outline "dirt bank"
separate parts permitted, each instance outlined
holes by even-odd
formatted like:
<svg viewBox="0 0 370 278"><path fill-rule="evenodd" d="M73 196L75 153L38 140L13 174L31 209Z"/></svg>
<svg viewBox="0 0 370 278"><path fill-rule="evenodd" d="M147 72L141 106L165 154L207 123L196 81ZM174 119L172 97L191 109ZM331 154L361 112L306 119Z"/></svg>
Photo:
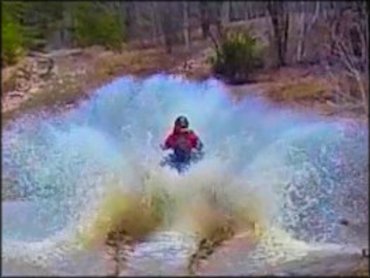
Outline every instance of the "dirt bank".
<svg viewBox="0 0 370 278"><path fill-rule="evenodd" d="M85 98L95 89L122 75L131 75L142 77L161 72L177 74L183 74L190 78L203 79L208 77L210 72L208 68L204 67L208 42L200 42L193 45L190 51L180 47L175 49L171 54L166 54L162 48L154 48L137 50L133 49L127 49L120 53L105 50L99 47L93 47L85 49L80 49L56 51L45 55L40 54L25 58L21 62L14 66L2 69L2 106L3 124L23 113L34 109L62 107L68 107ZM50 69L48 64L52 64Z"/></svg>
<svg viewBox="0 0 370 278"><path fill-rule="evenodd" d="M3 124L23 113L33 110L46 109L67 109L74 106L79 101L86 98L97 88L122 75L131 75L142 77L161 72L182 75L190 79L203 80L212 76L211 67L207 60L212 51L209 41L195 42L189 51L181 47L175 48L172 54L167 54L162 48L136 49L128 48L120 53L105 50L99 47L94 47L83 49L61 50L46 54L36 54L23 60L15 66L2 69L2 108ZM272 70L263 70L255 76L255 83L246 85L226 85L230 92L235 98L239 99L252 92L266 97L277 105L290 107L299 110L316 111L321 114L329 116L335 115L366 119L360 109L344 109L340 106L334 105L334 84L326 78L319 66L307 66L303 67L290 67Z"/></svg>

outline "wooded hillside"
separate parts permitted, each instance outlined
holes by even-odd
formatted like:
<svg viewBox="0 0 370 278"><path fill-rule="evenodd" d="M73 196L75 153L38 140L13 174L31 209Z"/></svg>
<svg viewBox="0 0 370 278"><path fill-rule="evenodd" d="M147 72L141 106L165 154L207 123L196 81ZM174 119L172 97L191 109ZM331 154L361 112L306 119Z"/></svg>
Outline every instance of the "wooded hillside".
<svg viewBox="0 0 370 278"><path fill-rule="evenodd" d="M269 18L271 30L273 34L278 58L280 64L286 63L286 54L288 41L294 38L289 34L292 29L299 29L294 39L299 40L296 52L296 60L300 62L304 58L306 46L305 38L315 24L321 20L333 25L339 25L344 13L350 11L357 14L356 19L366 22L368 7L365 1L281 1L166 1L162 2L150 1L82 1L78 2L60 1L37 2L33 1L2 1L2 27L3 49L2 57L4 62L9 62L23 50L48 50L100 44L113 49L121 49L123 43L134 43L142 47L158 44L162 45L170 52L173 45L180 44L190 45L193 40L210 37L213 25L219 32L225 26L231 23L245 21L255 18ZM359 36L352 34L354 40ZM297 17L294 22L290 19Z"/></svg>

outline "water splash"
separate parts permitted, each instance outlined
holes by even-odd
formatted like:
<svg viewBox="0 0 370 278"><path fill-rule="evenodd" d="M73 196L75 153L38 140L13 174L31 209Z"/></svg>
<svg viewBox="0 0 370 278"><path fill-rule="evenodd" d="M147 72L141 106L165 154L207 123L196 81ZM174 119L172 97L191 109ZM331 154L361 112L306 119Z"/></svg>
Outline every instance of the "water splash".
<svg viewBox="0 0 370 278"><path fill-rule="evenodd" d="M128 77L119 79L101 88L87 101L71 112L58 116L51 116L43 112L22 117L10 125L3 133L3 195L14 198L22 198L31 211L28 219L15 218L8 201L4 209L10 216L3 221L3 259L20 259L37 263L31 256L37 249L40 256L37 261L46 265L64 258L65 254L81 247L76 240L76 234L90 233L97 214L101 213L101 203L117 189L124 194L147 194L148 190L163 190L172 198L176 199L175 205L165 207L166 222L162 225L178 227L185 223L184 208L204 201L208 194L216 194L220 200L218 204L230 209L243 210L249 219L261 225L269 236L264 236L266 245L271 247L272 232L277 228L302 243L298 246L307 246L311 243L341 243L345 239L351 241L338 223L339 217L354 218L360 223L367 223L368 215L367 183L368 159L367 127L344 121L330 121L313 114L298 114L288 110L277 109L264 100L251 95L239 103L234 103L228 96L227 89L217 81L191 82L175 76L157 75L142 81ZM171 128L172 122L180 114L188 115L193 130L198 132L205 144L206 158L192 168L186 176L180 176L169 169L158 167L162 154L158 146Z"/></svg>

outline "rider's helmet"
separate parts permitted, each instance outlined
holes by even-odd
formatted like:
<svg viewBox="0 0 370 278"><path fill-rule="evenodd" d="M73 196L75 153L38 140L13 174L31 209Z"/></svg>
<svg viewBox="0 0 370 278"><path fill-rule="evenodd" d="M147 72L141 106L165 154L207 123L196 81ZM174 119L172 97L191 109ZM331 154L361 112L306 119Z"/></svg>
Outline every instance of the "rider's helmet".
<svg viewBox="0 0 370 278"><path fill-rule="evenodd" d="M184 116L179 116L175 121L175 128L183 129L187 129L189 127L189 123L188 119Z"/></svg>

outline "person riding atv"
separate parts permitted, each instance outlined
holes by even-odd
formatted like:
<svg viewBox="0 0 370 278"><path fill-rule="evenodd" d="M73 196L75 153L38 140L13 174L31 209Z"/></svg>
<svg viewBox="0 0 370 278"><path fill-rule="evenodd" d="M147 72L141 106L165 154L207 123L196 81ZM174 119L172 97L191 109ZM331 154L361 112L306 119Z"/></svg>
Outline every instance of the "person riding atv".
<svg viewBox="0 0 370 278"><path fill-rule="evenodd" d="M202 152L203 144L199 138L193 130L189 129L189 123L188 119L184 116L180 116L175 120L173 132L166 138L164 144L161 145L162 150L166 150L171 149L174 151L170 159L170 163L179 164L189 164L192 160L196 160L196 159Z"/></svg>

